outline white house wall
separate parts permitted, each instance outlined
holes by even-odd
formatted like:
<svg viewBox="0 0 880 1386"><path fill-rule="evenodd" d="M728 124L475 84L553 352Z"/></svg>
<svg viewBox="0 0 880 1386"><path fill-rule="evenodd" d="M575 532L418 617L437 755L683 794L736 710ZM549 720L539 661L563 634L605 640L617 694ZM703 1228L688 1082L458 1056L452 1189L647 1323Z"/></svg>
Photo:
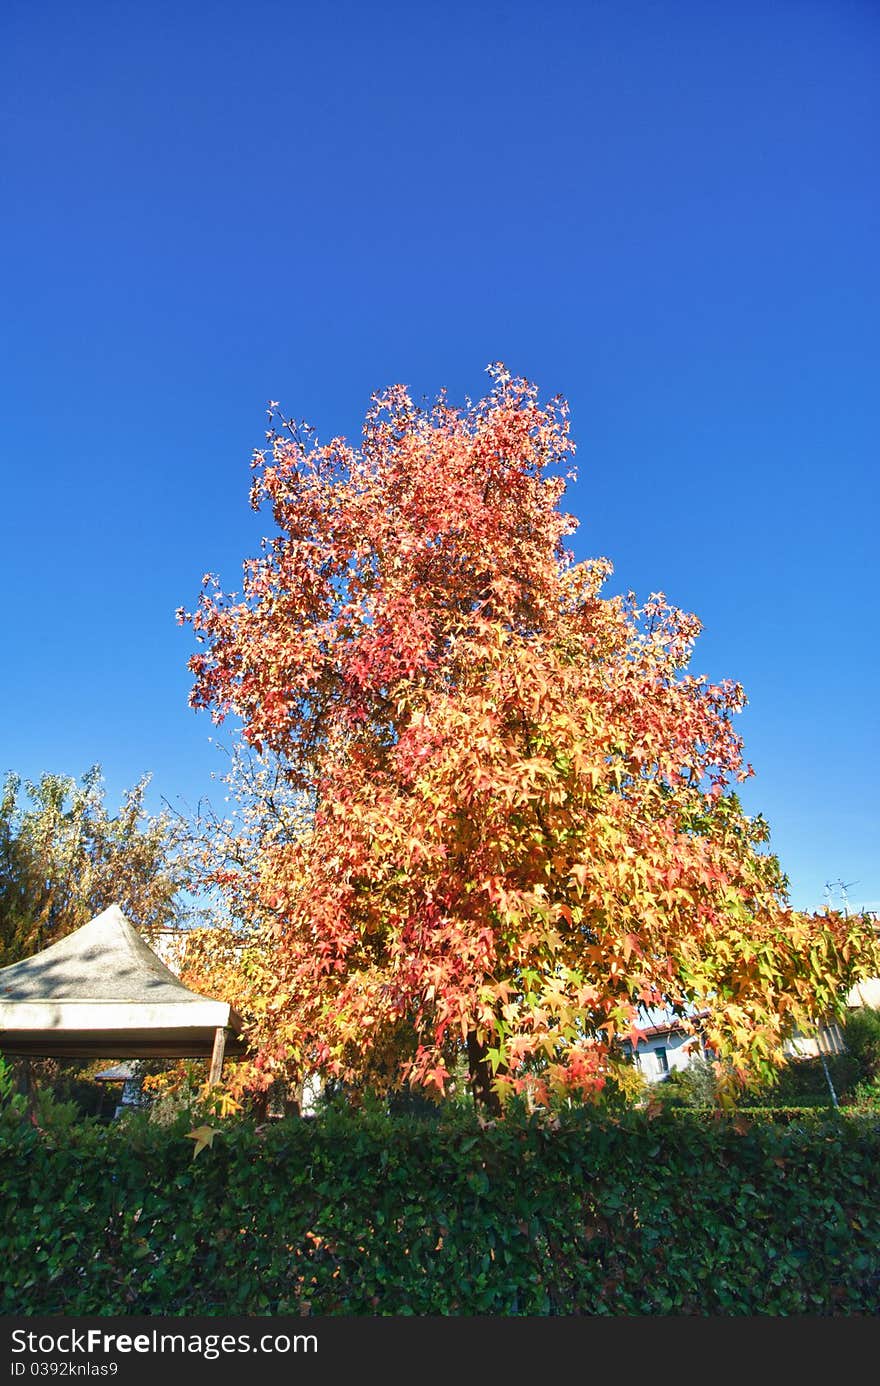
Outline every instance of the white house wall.
<svg viewBox="0 0 880 1386"><path fill-rule="evenodd" d="M679 1035L660 1036L640 1041L636 1048L634 1059L646 1079L656 1082L666 1076L666 1070L661 1069L656 1056L659 1049L665 1049L669 1072L687 1068L694 1052L699 1052L699 1045L692 1036L681 1034Z"/></svg>

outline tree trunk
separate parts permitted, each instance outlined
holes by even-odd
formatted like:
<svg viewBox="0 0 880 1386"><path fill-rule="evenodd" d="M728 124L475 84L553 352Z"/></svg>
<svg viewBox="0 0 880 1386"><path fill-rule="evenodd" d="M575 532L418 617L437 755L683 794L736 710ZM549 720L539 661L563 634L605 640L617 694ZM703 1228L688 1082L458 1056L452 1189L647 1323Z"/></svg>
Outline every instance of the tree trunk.
<svg viewBox="0 0 880 1386"><path fill-rule="evenodd" d="M303 1088L303 1081L289 1082L286 1086L283 1101L284 1116L293 1116L298 1118L302 1116Z"/></svg>
<svg viewBox="0 0 880 1386"><path fill-rule="evenodd" d="M23 1066L23 1086L27 1101L27 1106L26 1110L27 1118L31 1125L39 1127L36 1111L37 1095L37 1088L34 1078L30 1058L25 1058Z"/></svg>
<svg viewBox="0 0 880 1386"><path fill-rule="evenodd" d="M469 1079L476 1106L494 1117L501 1115L501 1102L492 1087L493 1072L487 1054L487 1047L485 1043L480 1042L475 1031L469 1031L467 1038L467 1050L469 1070Z"/></svg>
<svg viewBox="0 0 880 1386"><path fill-rule="evenodd" d="M250 1113L257 1122L264 1122L268 1121L269 1093L268 1088L260 1091L252 1093L249 1101Z"/></svg>

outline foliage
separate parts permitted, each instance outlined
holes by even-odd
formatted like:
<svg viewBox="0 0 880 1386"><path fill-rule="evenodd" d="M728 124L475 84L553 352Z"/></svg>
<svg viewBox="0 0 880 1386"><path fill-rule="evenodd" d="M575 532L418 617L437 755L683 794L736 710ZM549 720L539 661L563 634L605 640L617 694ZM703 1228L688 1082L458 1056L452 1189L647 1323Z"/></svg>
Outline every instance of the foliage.
<svg viewBox="0 0 880 1386"><path fill-rule="evenodd" d="M269 446L254 457L253 507L269 506L276 531L244 569L242 594L225 596L209 575L191 623L202 649L192 657L193 705L241 718L243 742L270 761L288 796L299 796L306 815L293 826L272 822L236 883L240 906L265 965L252 1035L259 1051L257 1079L312 1070L381 1088L408 1082L446 1096L464 1051L472 1093L490 1107L521 1093L542 1104L602 1090L619 1039L631 1034L643 1006L667 1006L687 1027L694 1006L710 1006L703 1035L717 1056L752 1074L774 1066L785 1034L837 1009L850 982L880 966L877 940L863 919L791 911L764 821L746 816L732 787L751 773L731 719L744 705L743 688L686 672L700 624L655 593L647 600L602 594L612 566L604 559L575 563L563 544L577 523L560 509L572 447L564 401L541 405L535 388L497 366L488 398L458 411L445 400L420 410L401 386L375 397L357 450L338 437L325 445L270 407Z"/></svg>
<svg viewBox="0 0 880 1386"><path fill-rule="evenodd" d="M616 1058L609 1065L607 1079L601 1091L597 1106L602 1112L612 1112L647 1105L653 1090L640 1068L629 1059Z"/></svg>
<svg viewBox="0 0 880 1386"><path fill-rule="evenodd" d="M847 1011L842 1024L845 1048L842 1053L825 1055L824 1063L820 1057L790 1058L776 1075L772 1084L753 1084L743 1095L743 1104L766 1106L812 1105L827 1106L831 1100L828 1084L829 1076L838 1098L845 1106L868 1111L880 1109L880 1013L870 1007L857 1007Z"/></svg>
<svg viewBox="0 0 880 1386"><path fill-rule="evenodd" d="M139 1105L140 1111L148 1121L165 1127L176 1126L181 1121L187 1123L228 1116L241 1110L241 1105L223 1088L207 1081L205 1061L184 1059L145 1074L142 1083L142 1099ZM124 1114L127 1120L134 1114L130 1112Z"/></svg>
<svg viewBox="0 0 880 1386"><path fill-rule="evenodd" d="M753 1083L746 1088L741 1098L742 1105L769 1106L826 1106L832 1101L827 1080L829 1075L838 1097L843 1097L856 1078L856 1069L849 1055L844 1053L825 1056L825 1067L819 1057L789 1058L773 1077L772 1083Z"/></svg>
<svg viewBox="0 0 880 1386"><path fill-rule="evenodd" d="M880 1138L877 1122L797 1113L772 1121L730 1120L683 1110L651 1120L642 1112L601 1120L584 1109L552 1121L524 1117L480 1125L472 1115L431 1121L346 1114L311 1122L225 1123L214 1139L182 1123L161 1129L139 1116L106 1126L84 1125L60 1135L0 1122L0 1314L81 1316L115 1314L170 1315L855 1315L880 1311L880 1198L876 1177Z"/></svg>
<svg viewBox="0 0 880 1386"><path fill-rule="evenodd" d="M16 1092L16 1077L10 1061L0 1052L0 1107L4 1107L11 1102Z"/></svg>
<svg viewBox="0 0 880 1386"><path fill-rule="evenodd" d="M141 1105L149 1120L163 1126L173 1126L179 1118L188 1121L195 1117L199 1104L199 1095L205 1085L205 1062L200 1060L179 1060L172 1064L166 1064L151 1073L146 1073L142 1081L143 1101Z"/></svg>
<svg viewBox="0 0 880 1386"><path fill-rule="evenodd" d="M150 777L146 776L126 793L118 813L112 815L105 806L100 770L96 765L78 782L71 777L45 773L37 783L9 774L0 796L0 965L9 964L52 944L116 902L134 925L148 937L162 927L182 920L185 910L180 894L189 881L191 862L183 829L168 814L148 815L143 804Z"/></svg>
<svg viewBox="0 0 880 1386"><path fill-rule="evenodd" d="M44 1091L51 1093L53 1100L61 1104L73 1104L79 1117L112 1118L119 1098L120 1087L95 1080L95 1075L112 1060L61 1060L50 1058L31 1058L12 1057L8 1062L21 1091L31 1090L35 1095Z"/></svg>
<svg viewBox="0 0 880 1386"><path fill-rule="evenodd" d="M29 1092L23 1089L15 1064L0 1054L0 1128L13 1132L20 1123L28 1122L44 1131L64 1139L83 1118L83 1113L76 1100L59 1098L49 1087L31 1088Z"/></svg>
<svg viewBox="0 0 880 1386"><path fill-rule="evenodd" d="M719 1089L718 1076L714 1063L700 1055L692 1055L686 1068L673 1070L662 1084L657 1085L657 1098L665 1104L672 1104L693 1108L709 1109L717 1105Z"/></svg>
<svg viewBox="0 0 880 1386"><path fill-rule="evenodd" d="M874 1078L859 1080L847 1095L847 1105L854 1110L880 1114L880 1078Z"/></svg>
<svg viewBox="0 0 880 1386"><path fill-rule="evenodd" d="M261 903L259 888L259 862L279 844L297 840L307 831L311 816L306 796L287 785L277 757L241 744L228 751L228 769L221 778L224 809L219 813L210 801L202 800L191 828L196 878L209 924L188 929L175 968L184 984L202 994L221 997L239 1012L252 1036L272 1034L277 1006L273 1006L276 977L271 921ZM303 1072L285 1073L260 1053L244 1069L227 1064L225 1086L266 1110L271 1103L300 1102Z"/></svg>
<svg viewBox="0 0 880 1386"><path fill-rule="evenodd" d="M856 1007L847 1013L843 1027L844 1040L847 1052L856 1068L859 1080L869 1082L880 1079L880 1011L869 1007Z"/></svg>

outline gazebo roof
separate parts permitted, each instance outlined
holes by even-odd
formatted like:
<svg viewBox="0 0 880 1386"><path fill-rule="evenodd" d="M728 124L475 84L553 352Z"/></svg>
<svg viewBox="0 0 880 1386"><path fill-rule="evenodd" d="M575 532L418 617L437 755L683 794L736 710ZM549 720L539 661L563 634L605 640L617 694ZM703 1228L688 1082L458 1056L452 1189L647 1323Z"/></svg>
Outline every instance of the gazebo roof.
<svg viewBox="0 0 880 1386"><path fill-rule="evenodd" d="M84 926L31 957L0 969L0 1052L20 1055L93 1058L210 1057L217 1029L232 1032L227 1043L227 1053L242 1048L236 1040L243 1020L228 1004L203 997L184 986L133 928L117 905L112 905Z"/></svg>

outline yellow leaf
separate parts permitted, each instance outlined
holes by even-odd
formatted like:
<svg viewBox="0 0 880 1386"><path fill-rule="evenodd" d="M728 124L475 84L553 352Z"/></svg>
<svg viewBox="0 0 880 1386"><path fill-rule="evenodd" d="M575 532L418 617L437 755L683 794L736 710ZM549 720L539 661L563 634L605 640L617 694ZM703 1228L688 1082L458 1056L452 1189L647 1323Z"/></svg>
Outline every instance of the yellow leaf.
<svg viewBox="0 0 880 1386"><path fill-rule="evenodd" d="M219 1134L219 1130L203 1124L187 1134L187 1138L194 1140L195 1144L193 1154L193 1160L207 1146L211 1146L215 1135Z"/></svg>

